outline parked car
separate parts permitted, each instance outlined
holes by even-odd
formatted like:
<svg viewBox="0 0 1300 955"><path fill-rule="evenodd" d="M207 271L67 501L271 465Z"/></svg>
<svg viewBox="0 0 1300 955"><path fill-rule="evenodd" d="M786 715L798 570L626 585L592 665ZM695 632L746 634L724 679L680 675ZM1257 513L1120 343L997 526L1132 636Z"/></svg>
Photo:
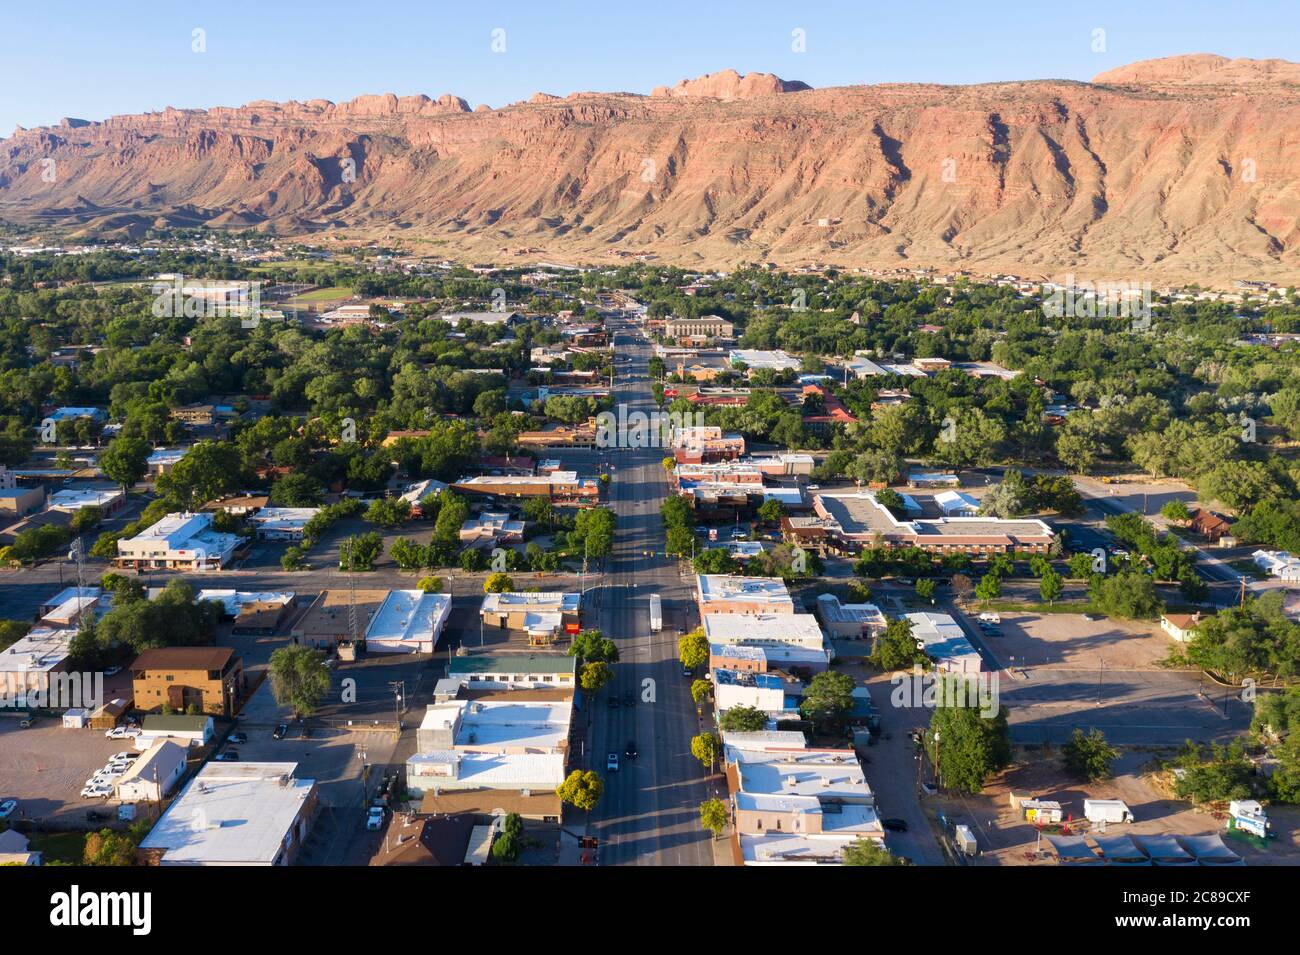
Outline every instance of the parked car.
<svg viewBox="0 0 1300 955"><path fill-rule="evenodd" d="M245 744L248 740L247 734L240 732L231 733L227 738L227 741L232 744Z"/></svg>
<svg viewBox="0 0 1300 955"><path fill-rule="evenodd" d="M889 832L908 832L908 827L906 821L900 818L886 818L881 820L882 827Z"/></svg>
<svg viewBox="0 0 1300 955"><path fill-rule="evenodd" d="M627 743L624 754L627 759L636 759L638 755L638 750L635 741L629 740Z"/></svg>
<svg viewBox="0 0 1300 955"><path fill-rule="evenodd" d="M689 678L694 676L694 671L690 668L684 665L682 667L682 672L683 676Z"/></svg>
<svg viewBox="0 0 1300 955"><path fill-rule="evenodd" d="M98 798L110 796L112 792L112 787L104 784L98 784L94 785L87 785L82 789L80 794L82 798Z"/></svg>
<svg viewBox="0 0 1300 955"><path fill-rule="evenodd" d="M607 757L607 763L606 765L607 771L618 771L619 767L619 757L617 753L610 753Z"/></svg>
<svg viewBox="0 0 1300 955"><path fill-rule="evenodd" d="M373 806L368 811L366 823L367 830L373 831L377 831L382 828L385 816L383 807Z"/></svg>
<svg viewBox="0 0 1300 955"><path fill-rule="evenodd" d="M138 729L125 726L116 726L105 732L105 737L109 739L133 739L139 736L141 731Z"/></svg>
<svg viewBox="0 0 1300 955"><path fill-rule="evenodd" d="M114 676L122 670L122 668L119 664L108 668L104 672L105 678Z"/></svg>
<svg viewBox="0 0 1300 955"><path fill-rule="evenodd" d="M140 754L134 751L121 751L109 757L109 762L131 761L137 759Z"/></svg>
<svg viewBox="0 0 1300 955"><path fill-rule="evenodd" d="M18 802L16 799L8 799L0 804L0 819L4 819L8 818L17 810Z"/></svg>
<svg viewBox="0 0 1300 955"><path fill-rule="evenodd" d="M272 734L272 738L275 740L280 740L284 739L288 732L289 728L287 724L281 723L275 729Z"/></svg>
<svg viewBox="0 0 1300 955"><path fill-rule="evenodd" d="M30 728L36 720L36 717L32 716L28 716L21 720L19 724L20 728Z"/></svg>
<svg viewBox="0 0 1300 955"><path fill-rule="evenodd" d="M239 761L240 758L238 752L231 750L227 750L218 754L212 758L216 761Z"/></svg>

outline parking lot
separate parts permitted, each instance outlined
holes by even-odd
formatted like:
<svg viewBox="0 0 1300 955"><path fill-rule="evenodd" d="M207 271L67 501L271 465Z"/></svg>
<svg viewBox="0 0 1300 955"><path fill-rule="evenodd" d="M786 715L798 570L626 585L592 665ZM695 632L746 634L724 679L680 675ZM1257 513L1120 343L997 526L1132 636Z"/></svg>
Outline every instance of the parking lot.
<svg viewBox="0 0 1300 955"><path fill-rule="evenodd" d="M1078 614L1003 614L998 635L980 636L986 652L1000 667L1000 701L1009 706L1012 738L1019 742L1063 742L1075 726L1100 728L1114 744L1179 744L1186 738L1225 741L1247 729L1252 707L1204 680L1197 671L1171 670L1160 666L1172 643L1154 624L1117 621L1111 619L1089 620Z"/></svg>
<svg viewBox="0 0 1300 955"><path fill-rule="evenodd" d="M20 804L14 820L33 820L44 826L75 828L85 827L87 809L115 809L116 803L108 798L81 798L80 793L88 778L101 769L113 754L134 749L130 741L105 739L103 731L88 729L64 729L58 719L40 719L30 728L20 728L18 719L0 719L0 799L17 798Z"/></svg>

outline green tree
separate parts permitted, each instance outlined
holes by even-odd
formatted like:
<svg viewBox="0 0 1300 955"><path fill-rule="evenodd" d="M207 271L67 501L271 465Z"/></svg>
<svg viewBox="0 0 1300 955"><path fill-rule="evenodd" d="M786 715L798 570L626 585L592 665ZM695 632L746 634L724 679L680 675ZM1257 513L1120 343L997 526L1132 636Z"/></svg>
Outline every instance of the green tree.
<svg viewBox="0 0 1300 955"><path fill-rule="evenodd" d="M1064 763L1069 772L1090 782L1109 778L1111 774L1111 765L1120 753L1107 742L1104 734L1099 729L1093 729L1086 733L1080 728L1075 727L1071 736L1064 746L1062 752Z"/></svg>
<svg viewBox="0 0 1300 955"><path fill-rule="evenodd" d="M596 772L590 770L584 771L574 769L556 791L562 801L582 810L589 812L596 807L603 793L604 782Z"/></svg>
<svg viewBox="0 0 1300 955"><path fill-rule="evenodd" d="M602 661L595 661L584 664L579 674L579 683L583 690L592 695L596 694L613 680L614 676L613 669L606 663Z"/></svg>
<svg viewBox="0 0 1300 955"><path fill-rule="evenodd" d="M367 571L373 570L375 562L382 553L383 539L378 532L371 531L349 537L340 544L339 562L340 570Z"/></svg>
<svg viewBox="0 0 1300 955"><path fill-rule="evenodd" d="M766 729L768 722L768 717L765 712L756 708L742 705L733 707L725 711L719 721L719 728L725 732L758 732Z"/></svg>
<svg viewBox="0 0 1300 955"><path fill-rule="evenodd" d="M323 652L303 645L293 644L273 650L268 667L274 697L278 705L291 707L294 715L298 717L308 717L314 713L330 688L330 677Z"/></svg>
<svg viewBox="0 0 1300 955"><path fill-rule="evenodd" d="M716 734L709 732L696 735L692 738L690 746L691 752L698 760L712 772L716 765L718 757L721 751L721 741Z"/></svg>
<svg viewBox="0 0 1300 955"><path fill-rule="evenodd" d="M713 839L717 839L726 828L728 821L728 811L725 803L718 799L710 799L700 803L700 815L702 827L711 833Z"/></svg>
<svg viewBox="0 0 1300 955"><path fill-rule="evenodd" d="M973 794L979 793L990 775L1010 765L1011 755L1006 706L1001 707L996 717L985 717L976 707L958 706L941 706L934 710L925 740L932 762L937 766L940 782L946 788Z"/></svg>
<svg viewBox="0 0 1300 955"><path fill-rule="evenodd" d="M195 445L163 475L158 478L157 487L161 494L174 500L183 508L195 510L205 503L224 496L238 489L243 481L243 459L237 447L229 442L201 441Z"/></svg>
<svg viewBox="0 0 1300 955"><path fill-rule="evenodd" d="M871 659L872 663L883 671L908 670L914 665L929 666L929 661L912 633L913 623L904 616L891 621L877 640Z"/></svg>
<svg viewBox="0 0 1300 955"><path fill-rule="evenodd" d="M497 572L489 575L485 580L483 586L484 593L507 593L514 592L515 586L513 580L508 574L501 572Z"/></svg>
<svg viewBox="0 0 1300 955"><path fill-rule="evenodd" d="M364 515L366 521L388 528L397 527L409 520L411 513L410 503L398 497L386 497L372 501Z"/></svg>
<svg viewBox="0 0 1300 955"><path fill-rule="evenodd" d="M853 678L845 673L826 671L814 675L807 688L799 707L802 715L822 731L832 731L840 729L853 708L853 692L855 685Z"/></svg>
<svg viewBox="0 0 1300 955"><path fill-rule="evenodd" d="M759 507L757 513L758 518L765 523L774 525L779 523L786 511L784 503L776 498L767 498Z"/></svg>
<svg viewBox="0 0 1300 955"><path fill-rule="evenodd" d="M991 601L997 599L1001 594L1001 581L999 576L993 572L989 572L982 577L975 588L975 596L985 607Z"/></svg>
<svg viewBox="0 0 1300 955"><path fill-rule="evenodd" d="M82 864L89 866L106 867L124 867L136 865L136 853L137 843L127 833L119 833L106 828L96 832L92 832L87 835L83 847Z"/></svg>
<svg viewBox="0 0 1300 955"><path fill-rule="evenodd" d="M269 500L272 505L282 507L316 507L324 502L324 489L317 480L308 474L299 472L285 475L272 484Z"/></svg>
<svg viewBox="0 0 1300 955"><path fill-rule="evenodd" d="M843 855L843 865L848 866L898 867L909 865L907 861L900 857L890 854L884 846L874 840L863 837L859 838L844 848Z"/></svg>
<svg viewBox="0 0 1300 955"><path fill-rule="evenodd" d="M1151 619L1157 616L1162 606L1162 602L1156 593L1154 583L1150 575L1135 571L1123 571L1111 577L1093 576L1089 586L1089 593L1094 606L1101 612L1111 616L1128 619Z"/></svg>
<svg viewBox="0 0 1300 955"><path fill-rule="evenodd" d="M587 629L575 634L568 650L568 654L575 657L581 662L597 662L616 663L619 658L618 648L614 641L606 637L599 630Z"/></svg>
<svg viewBox="0 0 1300 955"><path fill-rule="evenodd" d="M102 473L116 483L127 489L142 480L147 472L147 460L152 450L149 442L142 438L123 435L111 441L98 457L97 464Z"/></svg>
<svg viewBox="0 0 1300 955"><path fill-rule="evenodd" d="M1063 577L1053 570L1048 570L1040 579L1039 589L1041 598L1051 605L1060 597L1064 589Z"/></svg>
<svg viewBox="0 0 1300 955"><path fill-rule="evenodd" d="M706 663L709 658L709 645L702 628L698 628L678 638L678 657L684 668L694 670Z"/></svg>
<svg viewBox="0 0 1300 955"><path fill-rule="evenodd" d="M1190 512L1186 504L1181 499L1171 499L1162 506L1160 512L1163 517L1172 522L1181 523L1190 520L1191 516Z"/></svg>
<svg viewBox="0 0 1300 955"><path fill-rule="evenodd" d="M916 581L915 588L916 595L919 599L928 601L934 603L934 596L936 588L936 584L934 580L930 578L921 578Z"/></svg>

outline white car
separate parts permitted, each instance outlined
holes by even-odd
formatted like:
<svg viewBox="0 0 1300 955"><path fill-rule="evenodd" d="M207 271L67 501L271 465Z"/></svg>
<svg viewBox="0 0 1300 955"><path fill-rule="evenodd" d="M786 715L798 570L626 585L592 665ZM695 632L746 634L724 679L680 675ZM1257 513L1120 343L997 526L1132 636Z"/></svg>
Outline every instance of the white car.
<svg viewBox="0 0 1300 955"><path fill-rule="evenodd" d="M368 812L366 823L367 830L376 831L382 828L384 821L384 809L381 807L371 807Z"/></svg>
<svg viewBox="0 0 1300 955"><path fill-rule="evenodd" d="M112 787L105 785L88 785L82 789L80 796L83 798L90 798L105 797L111 795L112 791Z"/></svg>
<svg viewBox="0 0 1300 955"><path fill-rule="evenodd" d="M139 757L140 753L132 751L122 751L109 756L109 763L116 763L126 761L133 761Z"/></svg>
<svg viewBox="0 0 1300 955"><path fill-rule="evenodd" d="M16 810L19 802L15 799L9 799L0 803L0 819L5 819L12 815Z"/></svg>

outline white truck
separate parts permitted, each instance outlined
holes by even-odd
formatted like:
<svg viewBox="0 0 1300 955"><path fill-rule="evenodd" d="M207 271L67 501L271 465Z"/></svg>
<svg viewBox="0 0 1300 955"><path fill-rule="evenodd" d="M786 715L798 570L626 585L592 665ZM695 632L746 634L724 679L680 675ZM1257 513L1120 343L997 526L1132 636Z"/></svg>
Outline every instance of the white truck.
<svg viewBox="0 0 1300 955"><path fill-rule="evenodd" d="M1126 803L1120 800L1084 799L1084 814L1086 819L1094 823L1100 822L1111 823L1133 823L1133 815Z"/></svg>
<svg viewBox="0 0 1300 955"><path fill-rule="evenodd" d="M662 611L660 594L651 594L649 611L650 617L650 629L652 633L660 632L662 628Z"/></svg>

